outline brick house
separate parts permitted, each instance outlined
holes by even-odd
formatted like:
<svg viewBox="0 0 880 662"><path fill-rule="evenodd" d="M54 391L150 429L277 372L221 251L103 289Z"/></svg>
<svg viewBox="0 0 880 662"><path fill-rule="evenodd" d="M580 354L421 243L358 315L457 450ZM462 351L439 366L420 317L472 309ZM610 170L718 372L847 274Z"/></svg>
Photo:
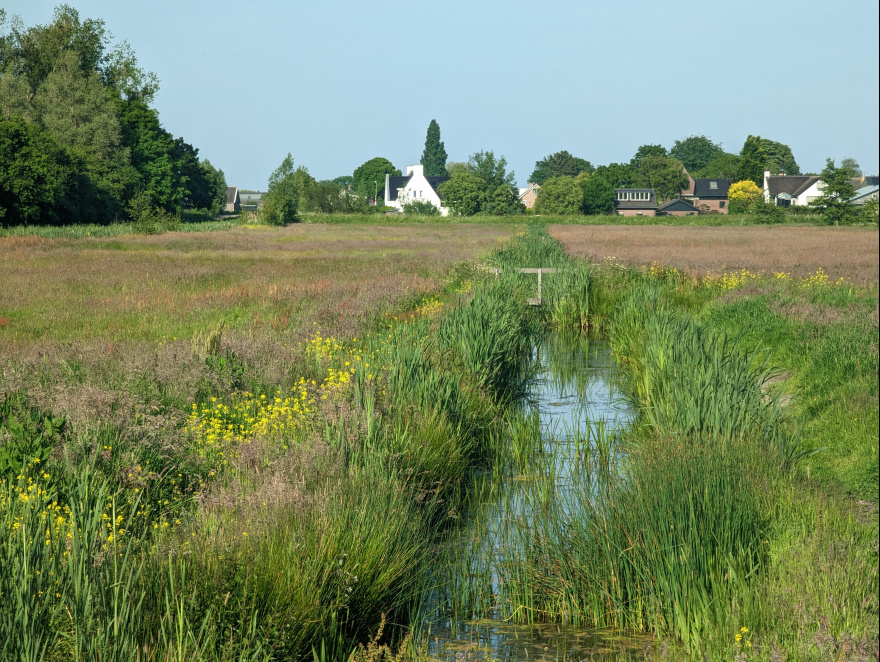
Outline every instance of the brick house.
<svg viewBox="0 0 880 662"><path fill-rule="evenodd" d="M688 188L682 190L681 197L702 212L728 214L730 180L723 178L694 178L686 171L688 178Z"/></svg>
<svg viewBox="0 0 880 662"><path fill-rule="evenodd" d="M615 189L615 213L620 216L656 216L658 207L656 194L654 189L646 188L634 188L632 189Z"/></svg>
<svg viewBox="0 0 880 662"><path fill-rule="evenodd" d="M523 203L526 208L530 209L534 208L538 192L541 188L540 185L529 182L526 188L519 188L519 200Z"/></svg>

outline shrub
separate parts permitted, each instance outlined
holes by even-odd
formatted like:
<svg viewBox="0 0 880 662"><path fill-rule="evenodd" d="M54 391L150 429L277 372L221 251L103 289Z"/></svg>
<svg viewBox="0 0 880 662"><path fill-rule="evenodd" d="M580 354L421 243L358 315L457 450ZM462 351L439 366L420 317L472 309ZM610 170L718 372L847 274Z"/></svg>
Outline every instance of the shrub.
<svg viewBox="0 0 880 662"><path fill-rule="evenodd" d="M535 204L536 211L543 214L576 215L581 212L584 196L583 190L572 177L562 176L548 179L539 190Z"/></svg>
<svg viewBox="0 0 880 662"><path fill-rule="evenodd" d="M440 214L440 210L430 202L423 200L413 200L402 205L404 214L410 215L433 216L437 216Z"/></svg>

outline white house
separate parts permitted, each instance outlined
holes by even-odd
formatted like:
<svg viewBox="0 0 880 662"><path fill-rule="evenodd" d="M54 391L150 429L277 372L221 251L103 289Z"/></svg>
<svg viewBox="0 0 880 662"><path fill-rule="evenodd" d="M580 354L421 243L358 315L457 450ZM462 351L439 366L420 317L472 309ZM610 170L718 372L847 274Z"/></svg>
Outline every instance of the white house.
<svg viewBox="0 0 880 662"><path fill-rule="evenodd" d="M769 171L764 171L764 196L765 202L771 202L778 206L785 207L806 205L822 195L824 184L818 176L784 175L771 175Z"/></svg>
<svg viewBox="0 0 880 662"><path fill-rule="evenodd" d="M402 210L403 205L415 201L421 201L428 202L438 208L443 216L448 215L448 209L442 206L440 198L437 192L437 186L450 178L448 176L428 177L424 176L424 167L420 165L413 165L406 168L406 176L391 176L386 174L385 184L384 201L385 206L392 207Z"/></svg>

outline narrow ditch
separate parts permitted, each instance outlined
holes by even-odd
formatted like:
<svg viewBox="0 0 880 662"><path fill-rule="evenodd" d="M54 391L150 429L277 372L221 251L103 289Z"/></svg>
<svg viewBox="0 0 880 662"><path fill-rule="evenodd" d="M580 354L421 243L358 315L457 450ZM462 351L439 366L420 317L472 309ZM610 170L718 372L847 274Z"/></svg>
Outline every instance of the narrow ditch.
<svg viewBox="0 0 880 662"><path fill-rule="evenodd" d="M609 661L643 659L647 649L653 648L654 640L643 635L630 636L615 632L540 623L540 614L512 613L505 596L505 559L511 544L510 528L515 522L521 532L540 508L565 508L553 495L563 493L580 466L598 451L590 440L607 436L631 423L635 413L619 388L621 376L606 339L550 334L533 349L536 370L518 410L521 431L532 435L532 444L512 444L515 461L498 463L500 468L477 479L472 506L462 516L460 525L438 553L436 584L422 608L420 639L427 642L428 658L439 660L579 660L586 658Z"/></svg>

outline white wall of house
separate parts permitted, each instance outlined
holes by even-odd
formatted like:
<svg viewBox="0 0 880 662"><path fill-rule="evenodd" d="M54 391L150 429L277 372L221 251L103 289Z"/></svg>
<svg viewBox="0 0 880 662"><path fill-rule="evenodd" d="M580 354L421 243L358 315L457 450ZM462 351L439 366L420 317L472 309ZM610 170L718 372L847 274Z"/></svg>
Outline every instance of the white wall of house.
<svg viewBox="0 0 880 662"><path fill-rule="evenodd" d="M792 204L803 205L807 205L814 200L823 195L824 183L820 180L818 180L795 198L792 199Z"/></svg>
<svg viewBox="0 0 880 662"><path fill-rule="evenodd" d="M438 208L443 216L448 215L448 209L442 206L439 196L424 176L423 165L407 166L406 175L411 176L406 186L398 191L397 200L391 202L389 192L386 183L386 205L402 210L403 205L415 201L426 201Z"/></svg>

